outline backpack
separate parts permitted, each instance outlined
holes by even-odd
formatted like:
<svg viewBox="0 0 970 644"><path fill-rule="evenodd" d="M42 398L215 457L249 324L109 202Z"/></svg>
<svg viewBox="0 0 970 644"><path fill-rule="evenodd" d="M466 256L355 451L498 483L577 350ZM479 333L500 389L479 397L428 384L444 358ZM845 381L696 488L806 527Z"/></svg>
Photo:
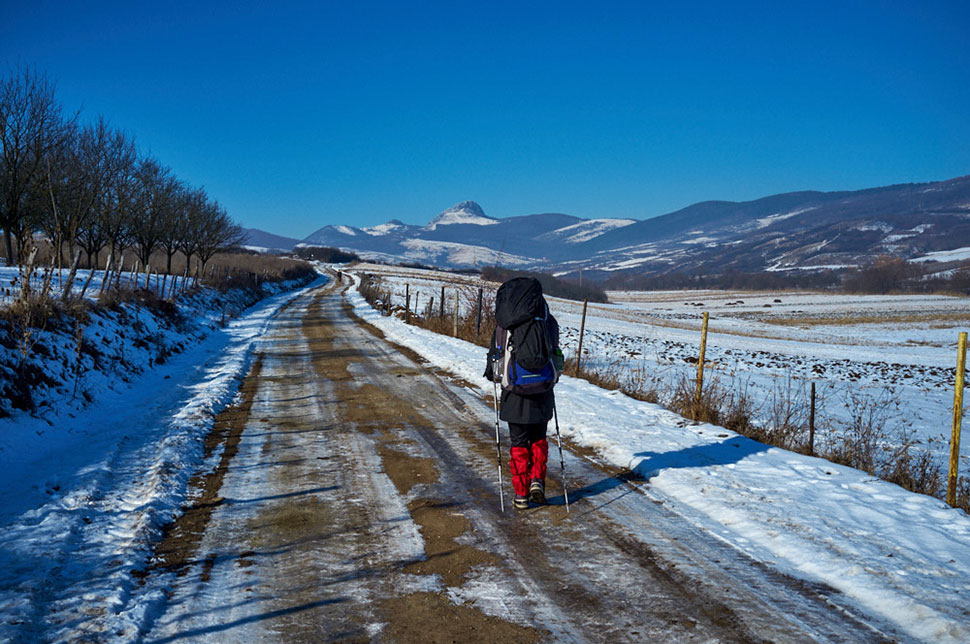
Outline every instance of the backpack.
<svg viewBox="0 0 970 644"><path fill-rule="evenodd" d="M557 347L549 326L549 309L542 295L540 282L532 278L514 278L501 285L496 298L496 328L493 342L496 350L493 356L493 377L496 382L500 382L503 389L524 395L532 395L551 390L558 380L559 375L554 358Z"/></svg>

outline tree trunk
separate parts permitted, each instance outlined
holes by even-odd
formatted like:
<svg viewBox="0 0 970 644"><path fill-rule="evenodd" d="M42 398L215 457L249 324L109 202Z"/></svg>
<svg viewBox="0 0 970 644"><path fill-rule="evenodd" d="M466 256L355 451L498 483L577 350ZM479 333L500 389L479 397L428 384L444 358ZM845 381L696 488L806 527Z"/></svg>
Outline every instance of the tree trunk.
<svg viewBox="0 0 970 644"><path fill-rule="evenodd" d="M12 238L12 234L9 228L4 228L4 236L6 255L7 261L7 265L10 266L14 265L15 261L13 250Z"/></svg>

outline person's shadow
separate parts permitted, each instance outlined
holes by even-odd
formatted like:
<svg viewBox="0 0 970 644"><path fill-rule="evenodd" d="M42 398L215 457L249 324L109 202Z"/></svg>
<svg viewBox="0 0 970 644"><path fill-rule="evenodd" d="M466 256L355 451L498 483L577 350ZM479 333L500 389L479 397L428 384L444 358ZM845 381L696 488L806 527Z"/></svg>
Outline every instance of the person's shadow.
<svg viewBox="0 0 970 644"><path fill-rule="evenodd" d="M659 474L664 470L729 464L739 462L748 456L769 450L769 446L742 436L735 436L722 442L697 445L670 452L653 452L645 451L634 454L634 459L642 458L630 471L606 478L569 492L571 502L586 498L595 497L625 485L632 481L648 481ZM610 503L630 492L635 491L635 487L629 487L627 491L604 503ZM550 504L558 505L563 503L562 496L549 500Z"/></svg>
<svg viewBox="0 0 970 644"><path fill-rule="evenodd" d="M743 436L735 436L722 442L697 445L675 451L661 453L645 451L636 453L634 457L644 457L632 469L639 479L649 480L664 470L694 467L703 467L736 463L751 455L767 451L769 446Z"/></svg>

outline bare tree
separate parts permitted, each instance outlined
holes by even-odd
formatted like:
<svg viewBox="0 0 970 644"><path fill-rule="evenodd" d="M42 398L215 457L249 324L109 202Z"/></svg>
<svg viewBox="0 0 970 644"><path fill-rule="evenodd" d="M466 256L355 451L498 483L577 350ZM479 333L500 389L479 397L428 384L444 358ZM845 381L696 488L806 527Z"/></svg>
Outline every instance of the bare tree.
<svg viewBox="0 0 970 644"><path fill-rule="evenodd" d="M136 213L132 220L132 240L136 253L143 265L149 265L151 254L158 248L162 233L162 221L169 197L169 190L174 180L168 168L163 167L158 161L150 157L142 160L139 164L135 174L137 181L137 198L135 208Z"/></svg>
<svg viewBox="0 0 970 644"><path fill-rule="evenodd" d="M202 212L201 216L190 233L195 237L196 245L195 252L201 264L201 272L203 275L207 263L217 253L226 251L243 243L244 237L241 229L233 223L224 209L217 202L208 201Z"/></svg>
<svg viewBox="0 0 970 644"><path fill-rule="evenodd" d="M115 171L110 179L105 203L99 212L100 224L106 235L110 253L113 258L132 243L135 212L138 200L138 179L136 175L138 164L138 155L133 140L121 131L116 131L110 141L110 153L115 163Z"/></svg>
<svg viewBox="0 0 970 644"><path fill-rule="evenodd" d="M94 178L92 189L93 196L91 217L87 225L80 230L77 242L85 251L90 269L98 266L98 254L112 239L111 230L117 210L117 184L131 170L125 166L130 166L134 158L134 148L127 136L122 132L108 128L103 118L99 118L96 155L92 160L96 162L99 169Z"/></svg>
<svg viewBox="0 0 970 644"><path fill-rule="evenodd" d="M187 268L192 257L197 254L200 236L198 232L204 227L202 223L205 216L208 202L208 197L204 189L200 188L189 191L186 203L184 226L178 241L178 248L186 258Z"/></svg>
<svg viewBox="0 0 970 644"><path fill-rule="evenodd" d="M188 213L190 205L191 189L175 179L167 190L167 197L165 206L162 210L160 218L160 228L159 247L166 257L166 272L170 274L172 270L172 258L181 248L183 238L188 234Z"/></svg>
<svg viewBox="0 0 970 644"><path fill-rule="evenodd" d="M87 239L90 247L98 251L105 245L105 237L98 224L97 213L104 200L104 195L113 169L109 153L109 144L112 133L102 117L96 123L82 127L71 126L72 133L62 144L54 148L48 166L48 186L52 203L44 228L55 242L59 254L64 244L71 253L83 236Z"/></svg>
<svg viewBox="0 0 970 644"><path fill-rule="evenodd" d="M55 101L53 84L45 77L26 67L0 82L0 225L3 229L7 262L20 261L13 247L13 235L17 234L22 240L24 233L29 234L30 227L26 220L29 215L31 199L36 203L36 197L44 176L45 167L51 149L61 141L63 135L61 106Z"/></svg>

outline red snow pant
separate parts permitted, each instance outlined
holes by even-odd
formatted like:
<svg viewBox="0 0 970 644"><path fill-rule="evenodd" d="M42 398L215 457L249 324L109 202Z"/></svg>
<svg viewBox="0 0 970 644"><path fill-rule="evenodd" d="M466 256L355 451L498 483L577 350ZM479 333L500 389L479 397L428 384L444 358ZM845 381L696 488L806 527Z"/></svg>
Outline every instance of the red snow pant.
<svg viewBox="0 0 970 644"><path fill-rule="evenodd" d="M510 459L510 466L514 491L517 496L528 496L530 483L534 478L544 482L547 470L548 448L548 443L546 439L547 422L531 424L509 423L511 440Z"/></svg>

